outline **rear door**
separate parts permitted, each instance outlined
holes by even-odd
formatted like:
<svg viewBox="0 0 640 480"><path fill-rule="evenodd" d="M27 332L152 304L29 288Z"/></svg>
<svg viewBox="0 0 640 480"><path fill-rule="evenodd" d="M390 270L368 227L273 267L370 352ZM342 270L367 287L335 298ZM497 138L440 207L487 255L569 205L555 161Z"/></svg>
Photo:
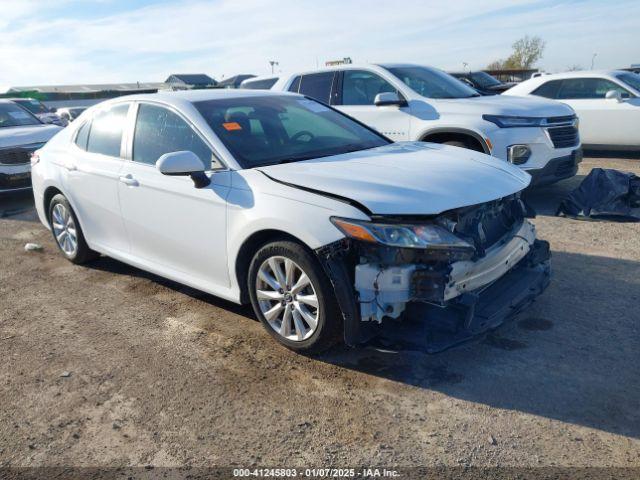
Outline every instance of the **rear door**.
<svg viewBox="0 0 640 480"><path fill-rule="evenodd" d="M212 172L222 166L204 138L186 118L178 112L162 104L141 102L136 105L132 114L128 156L132 159L126 163L121 173L119 188L122 215L131 245L131 252L137 259L184 281L212 284L225 287L229 284L226 241L226 201L230 188L228 171ZM167 176L160 173L154 165L162 154L185 150L192 151L201 159L211 179L211 185L201 189L195 188L192 180L187 176Z"/></svg>
<svg viewBox="0 0 640 480"><path fill-rule="evenodd" d="M395 92L402 95L396 88L376 73L365 70L355 70L347 69L342 72L338 86L338 92L334 103L338 109L362 122L395 141L405 141L410 139L410 129L411 119L409 106L375 106L374 101L377 94L388 92Z"/></svg>
<svg viewBox="0 0 640 480"><path fill-rule="evenodd" d="M118 191L119 176L124 165L123 152L123 134L130 102L116 104L99 111L78 129L70 154L62 160L62 166L66 171L67 194L80 219L82 228L90 246L107 250L114 250L118 252L127 252L129 245L120 214Z"/></svg>
<svg viewBox="0 0 640 480"><path fill-rule="evenodd" d="M543 85L536 90L536 94L544 93L546 87L554 94L554 98L572 107L577 113L580 123L579 129L582 143L589 145L638 145L638 134L640 122L640 110L636 99L629 99L630 92L623 87L605 78L587 77L561 79L552 89ZM618 91L625 98L623 102L619 102L615 99L606 99L606 93L611 90Z"/></svg>

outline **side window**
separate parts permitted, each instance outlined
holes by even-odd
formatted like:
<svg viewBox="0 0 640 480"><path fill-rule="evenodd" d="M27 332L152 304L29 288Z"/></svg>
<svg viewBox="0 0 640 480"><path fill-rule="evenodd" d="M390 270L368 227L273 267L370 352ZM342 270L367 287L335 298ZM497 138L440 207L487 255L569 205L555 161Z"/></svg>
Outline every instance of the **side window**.
<svg viewBox="0 0 640 480"><path fill-rule="evenodd" d="M558 91L562 83L562 80L553 80L543 84L532 92L533 95L541 96L546 98L553 99L557 98Z"/></svg>
<svg viewBox="0 0 640 480"><path fill-rule="evenodd" d="M154 165L163 154L179 151L191 151L197 155L203 163L205 170L210 170L213 163L218 166L211 150L194 130L178 115L164 107L148 104L140 104L138 109L133 142L133 161Z"/></svg>
<svg viewBox="0 0 640 480"><path fill-rule="evenodd" d="M330 96L335 72L324 72L320 73L312 74L302 76L300 83L299 93L320 101L326 103L330 103Z"/></svg>
<svg viewBox="0 0 640 480"><path fill-rule="evenodd" d="M291 92L296 92L296 94L299 90L301 78L300 76L296 76L288 90Z"/></svg>
<svg viewBox="0 0 640 480"><path fill-rule="evenodd" d="M374 101L377 94L381 93L398 91L393 86L376 74L370 72L358 70L345 70L343 78L342 101L342 105L374 105Z"/></svg>
<svg viewBox="0 0 640 480"><path fill-rule="evenodd" d="M629 93L623 88L608 80L599 78L573 78L564 80L556 98L561 99L604 99L608 90L615 90L621 93Z"/></svg>
<svg viewBox="0 0 640 480"><path fill-rule="evenodd" d="M76 145L83 150L87 150L87 144L89 133L91 122L87 121L80 127L77 133L75 141Z"/></svg>
<svg viewBox="0 0 640 480"><path fill-rule="evenodd" d="M129 103L117 105L96 114L93 118L87 144L87 151L115 157L120 157L121 140L129 105Z"/></svg>

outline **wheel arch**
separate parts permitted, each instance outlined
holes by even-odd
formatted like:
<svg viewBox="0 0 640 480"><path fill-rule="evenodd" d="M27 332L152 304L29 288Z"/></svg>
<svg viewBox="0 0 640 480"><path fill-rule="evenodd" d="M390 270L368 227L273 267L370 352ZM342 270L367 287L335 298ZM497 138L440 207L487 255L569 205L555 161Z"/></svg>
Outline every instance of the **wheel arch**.
<svg viewBox="0 0 640 480"><path fill-rule="evenodd" d="M442 127L424 132L418 137L420 141L430 141L436 143L441 143L448 140L457 140L470 141L479 146L484 154L491 154L491 151L486 141L480 133L465 128L447 127Z"/></svg>
<svg viewBox="0 0 640 480"><path fill-rule="evenodd" d="M285 231L274 229L263 229L255 232L245 239L239 249L235 259L235 266L234 271L240 294L240 303L245 304L250 302L249 294L247 286L247 277L250 263L255 253L265 244L276 241L291 241L300 245L313 254L310 248L299 238Z"/></svg>
<svg viewBox="0 0 640 480"><path fill-rule="evenodd" d="M55 195L59 194L64 195L68 201L68 197L58 188L54 186L48 186L45 190L43 194L43 203L42 205L45 218L50 229L51 227L51 221L49 217L49 208L51 201Z"/></svg>

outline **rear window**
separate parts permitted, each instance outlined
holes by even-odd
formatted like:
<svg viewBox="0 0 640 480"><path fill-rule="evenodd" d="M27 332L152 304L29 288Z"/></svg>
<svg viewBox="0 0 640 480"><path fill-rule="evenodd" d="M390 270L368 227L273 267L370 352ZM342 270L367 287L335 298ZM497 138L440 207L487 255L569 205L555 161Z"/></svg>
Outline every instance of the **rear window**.
<svg viewBox="0 0 640 480"><path fill-rule="evenodd" d="M113 157L120 157L120 152L122 140L122 135L129 106L128 103L114 106L95 115L92 121L87 146L87 151Z"/></svg>
<svg viewBox="0 0 640 480"><path fill-rule="evenodd" d="M302 76L299 89L299 93L325 103L329 103L335 72L324 72L320 73L312 74Z"/></svg>
<svg viewBox="0 0 640 480"><path fill-rule="evenodd" d="M557 98L558 91L561 85L562 80L554 80L545 83L533 91L532 94L543 97L553 99Z"/></svg>

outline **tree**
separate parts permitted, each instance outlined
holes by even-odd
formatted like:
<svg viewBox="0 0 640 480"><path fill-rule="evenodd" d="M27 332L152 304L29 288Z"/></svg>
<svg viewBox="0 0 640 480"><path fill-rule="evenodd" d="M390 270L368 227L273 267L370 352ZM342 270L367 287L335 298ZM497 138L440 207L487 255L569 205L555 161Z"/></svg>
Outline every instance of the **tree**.
<svg viewBox="0 0 640 480"><path fill-rule="evenodd" d="M536 36L530 37L528 35L514 42L512 46L513 52L506 60L500 60L493 62L487 66L487 69L492 70L517 69L530 69L536 62L542 58L545 46L545 42L541 38Z"/></svg>

